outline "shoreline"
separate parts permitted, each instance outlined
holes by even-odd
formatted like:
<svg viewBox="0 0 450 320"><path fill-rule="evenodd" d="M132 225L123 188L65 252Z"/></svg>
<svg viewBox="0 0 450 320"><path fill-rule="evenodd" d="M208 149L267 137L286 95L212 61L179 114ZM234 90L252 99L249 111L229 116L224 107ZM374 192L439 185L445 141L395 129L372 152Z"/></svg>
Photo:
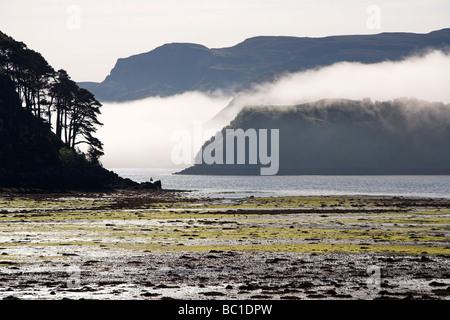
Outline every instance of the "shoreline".
<svg viewBox="0 0 450 320"><path fill-rule="evenodd" d="M378 196L251 197L235 199L211 198L191 198L189 192L170 190L124 190L110 193L20 194L0 193L0 277L3 285L0 289L0 299L135 299L241 299L245 300L348 299L450 299L450 199ZM368 269L371 265L381 269L381 280L375 288L370 287Z"/></svg>

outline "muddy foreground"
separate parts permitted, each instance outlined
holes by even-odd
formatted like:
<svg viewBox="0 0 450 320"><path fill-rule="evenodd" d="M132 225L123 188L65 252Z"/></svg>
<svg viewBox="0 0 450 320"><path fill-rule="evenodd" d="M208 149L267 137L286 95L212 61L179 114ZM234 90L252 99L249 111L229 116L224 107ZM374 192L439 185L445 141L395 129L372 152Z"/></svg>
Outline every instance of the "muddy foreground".
<svg viewBox="0 0 450 320"><path fill-rule="evenodd" d="M75 194L22 194L3 192L0 197L0 299L246 299L288 299L450 299L450 200L388 197L308 197L250 198L230 200L193 198L189 193L157 191Z"/></svg>

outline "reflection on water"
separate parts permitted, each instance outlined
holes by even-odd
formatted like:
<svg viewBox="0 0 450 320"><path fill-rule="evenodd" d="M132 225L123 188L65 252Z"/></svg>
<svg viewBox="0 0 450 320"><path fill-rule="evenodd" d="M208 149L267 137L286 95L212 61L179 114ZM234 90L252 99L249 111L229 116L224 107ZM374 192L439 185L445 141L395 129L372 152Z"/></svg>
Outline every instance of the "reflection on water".
<svg viewBox="0 0 450 320"><path fill-rule="evenodd" d="M217 176L195 175L172 175L180 169L166 169L134 168L130 169L118 168L109 168L121 176L139 182L154 180L161 180L164 189L190 190L196 190L195 195L202 196L233 198L251 196L267 196L312 195L381 195L402 196L437 197L450 198L450 176L325 176L313 175L291 176Z"/></svg>

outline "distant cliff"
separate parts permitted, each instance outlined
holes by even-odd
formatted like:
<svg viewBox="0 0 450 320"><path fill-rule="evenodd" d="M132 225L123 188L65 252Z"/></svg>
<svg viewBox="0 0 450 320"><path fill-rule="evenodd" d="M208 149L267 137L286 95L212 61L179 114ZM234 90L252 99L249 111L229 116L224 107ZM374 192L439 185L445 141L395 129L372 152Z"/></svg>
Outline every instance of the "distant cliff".
<svg viewBox="0 0 450 320"><path fill-rule="evenodd" d="M440 49L450 46L450 29L445 29L425 34L403 33L384 33L372 35L352 35L317 38L272 36L254 37L229 48L211 49L198 44L182 43L165 44L149 52L119 59L114 67L102 83L82 82L78 84L94 93L99 101L119 101L134 100L152 96L167 96L193 90L203 91L226 90L234 91L246 88L251 83L266 81L283 72L300 70L329 65L342 61L372 63L388 60L399 60L428 48Z"/></svg>
<svg viewBox="0 0 450 320"><path fill-rule="evenodd" d="M373 102L367 99L362 101L346 100L322 100L312 103L282 107L253 107L243 109L227 128L220 131L225 138L226 129L241 129L245 132L251 129L279 130L279 169L277 173L281 175L300 174L328 174L335 175L358 174L450 174L450 106L442 103L433 103L411 99L398 99L393 101ZM249 164L249 141L245 145L246 160L245 164L220 164L198 164L181 171L180 174L259 175L261 168L269 166L259 161L255 164ZM215 154L223 154L223 159L227 158L226 140L221 151L215 148ZM203 146L203 151L216 140L212 139ZM234 147L234 154L240 152Z"/></svg>

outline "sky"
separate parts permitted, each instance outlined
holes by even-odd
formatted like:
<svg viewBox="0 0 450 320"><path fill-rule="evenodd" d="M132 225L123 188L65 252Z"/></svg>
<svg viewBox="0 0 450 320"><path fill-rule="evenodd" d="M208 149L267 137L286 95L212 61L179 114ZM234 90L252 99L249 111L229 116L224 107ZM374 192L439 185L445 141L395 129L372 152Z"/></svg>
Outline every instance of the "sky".
<svg viewBox="0 0 450 320"><path fill-rule="evenodd" d="M55 69L66 69L74 81L102 81L114 66L117 59L151 50L166 43L179 42L199 43L211 48L230 47L250 37L262 35L279 35L305 37L317 37L348 34L370 34L384 32L408 32L425 33L444 28L450 27L450 0L392 0L388 1L362 0L317 0L313 1L297 0L117 0L0 0L0 30L15 39L26 43L28 47L41 53Z"/></svg>

